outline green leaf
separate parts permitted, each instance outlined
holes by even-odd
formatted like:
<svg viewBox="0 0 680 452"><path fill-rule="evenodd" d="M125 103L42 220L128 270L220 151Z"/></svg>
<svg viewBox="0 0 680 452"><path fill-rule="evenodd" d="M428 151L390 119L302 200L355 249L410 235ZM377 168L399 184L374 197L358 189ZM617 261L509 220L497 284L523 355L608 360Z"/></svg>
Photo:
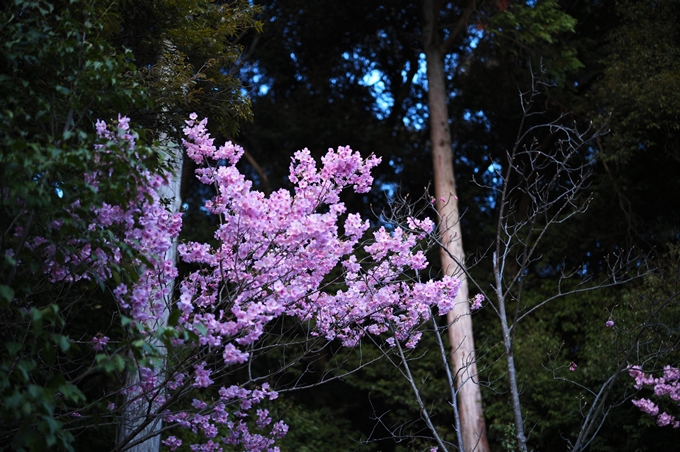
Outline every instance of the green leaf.
<svg viewBox="0 0 680 452"><path fill-rule="evenodd" d="M0 285L0 299L9 303L10 302L14 299L14 290L10 287L6 285Z"/></svg>
<svg viewBox="0 0 680 452"><path fill-rule="evenodd" d="M14 342L8 342L4 345L12 356L16 355L22 348L24 346L20 343Z"/></svg>
<svg viewBox="0 0 680 452"><path fill-rule="evenodd" d="M116 371L121 372L125 369L125 362L123 358L119 355L115 355L113 358L113 363Z"/></svg>
<svg viewBox="0 0 680 452"><path fill-rule="evenodd" d="M62 352L66 352L70 349L71 345L71 343L68 337L60 334L52 334L52 339L55 344L60 348Z"/></svg>
<svg viewBox="0 0 680 452"><path fill-rule="evenodd" d="M207 336L208 332L206 327L202 324L194 324L193 326L195 330L197 330L200 335L203 336Z"/></svg>
<svg viewBox="0 0 680 452"><path fill-rule="evenodd" d="M66 399L75 403L82 402L86 400L86 396L74 385L69 383L67 383L59 387L59 391L63 396Z"/></svg>
<svg viewBox="0 0 680 452"><path fill-rule="evenodd" d="M173 310L169 316L168 321L168 326L172 327L176 326L181 315L181 311L177 309Z"/></svg>

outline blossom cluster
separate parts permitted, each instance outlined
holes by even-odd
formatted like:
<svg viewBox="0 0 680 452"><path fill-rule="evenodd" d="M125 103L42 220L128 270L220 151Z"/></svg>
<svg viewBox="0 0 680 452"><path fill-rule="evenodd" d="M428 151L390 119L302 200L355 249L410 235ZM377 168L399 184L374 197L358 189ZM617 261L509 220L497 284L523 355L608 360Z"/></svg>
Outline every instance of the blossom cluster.
<svg viewBox="0 0 680 452"><path fill-rule="evenodd" d="M442 281L407 282L402 279L405 272L426 269L427 261L421 249L414 252L418 238L432 231L432 221L409 219L409 226L415 233L397 228L389 233L384 227L374 233L372 242L362 248L369 257L359 261L355 253L369 223L356 214L347 214L342 235L338 224L347 207L339 200L342 190L349 187L360 193L368 191L372 182L370 171L381 160L373 156L365 160L348 147L331 150L323 157L321 169L306 148L294 154L290 167L290 179L295 187L294 194L283 188L268 197L255 190L235 166L243 152L241 148L229 142L219 148L215 147L206 128L207 120L197 121L194 114L184 130L187 153L199 166L195 173L201 182L214 185L218 195L204 205L208 211L221 217L220 226L214 234L220 245L214 248L206 244L188 243L180 245L179 252L185 262L201 264L204 268L181 281L179 306L183 313L182 322L188 329L200 326L209 332L204 338L205 344L224 347L223 359L226 365L244 362L249 357L241 348L259 339L266 323L282 314L293 315L304 321L314 320L317 333L329 340L337 339L352 347L365 333L380 334L391 329L398 339L414 346L418 338L410 334L419 323L429 318L429 307L436 306L441 315L452 309L459 282L447 276ZM323 288L324 279L340 262L344 268L344 289L331 293ZM227 297L218 293L225 284L238 288Z"/></svg>
<svg viewBox="0 0 680 452"><path fill-rule="evenodd" d="M223 367L241 364L251 359L247 348L263 336L267 323L282 315L294 316L314 326L312 334L353 347L364 335L390 333L389 344L402 340L411 349L421 337L415 328L429 318L434 307L442 315L453 308L460 282L450 276L438 281L418 282L417 273L428 266L423 250L418 250L418 241L434 230L432 220L407 219L408 231L398 227L390 231L382 227L363 243L369 223L357 214L349 213L339 196L343 190L350 188L359 193L368 192L373 180L369 171L381 161L374 156L365 159L348 147L328 150L319 167L307 149L296 152L291 159L290 176L294 191L281 189L268 196L256 191L236 166L244 150L230 141L217 148L207 129L207 120L191 115L184 130L187 154L197 165L196 176L202 183L213 185L216 195L205 203L205 210L220 217L220 225L214 233L218 245L190 242L181 244L177 250L184 261L201 267L181 280L177 307L181 312L178 326L200 334L199 345L220 349ZM248 432L246 423L227 424L232 434L224 441L243 444L247 450L265 450L267 441ZM224 395L240 390L239 409L232 414L238 418L261 399L243 388L232 387L218 389L224 401L235 401ZM203 362L195 370L194 386L200 387L212 385L211 369ZM328 274L339 265L343 271L338 280L329 283ZM285 433L284 425L272 429L272 435ZM167 421L180 422L178 417L168 417Z"/></svg>
<svg viewBox="0 0 680 452"><path fill-rule="evenodd" d="M629 369L629 375L635 379L635 388L639 390L646 386L653 387L654 395L658 397L669 397L676 404L680 406L680 369L669 366L664 367L663 376L656 378L653 375L644 373L639 366L634 366ZM632 403L645 413L657 418L657 425L661 427L671 425L675 428L680 428L680 422L672 415L665 412L659 413L660 409L658 405L649 399L642 398L633 400Z"/></svg>
<svg viewBox="0 0 680 452"><path fill-rule="evenodd" d="M172 246L182 227L181 214L168 211L159 195L159 189L168 183L168 176L155 175L147 171L142 171L143 183L139 184L135 200L127 206L113 206L106 204L93 210L96 218L89 227L106 229L114 225L124 225L124 242L141 254L148 262L143 266L140 260L134 263L142 269L138 281L131 285L123 284L118 285L113 292L122 308L128 309L131 316L140 326L151 320L161 318L166 307L172 282L178 275L174 262L165 258L165 254ZM97 134L121 147L135 148L135 135L129 132L129 120L125 117L120 117L113 132L101 121L97 121ZM100 168L88 175L95 185L98 178L106 176L104 170ZM113 253L120 254L120 250L116 246Z"/></svg>
<svg viewBox="0 0 680 452"><path fill-rule="evenodd" d="M106 201L85 209L80 200L73 201L67 209L66 215L84 226L89 233L101 232L99 240L92 241L93 233L83 237L74 236L66 239L66 247L59 248L46 237L36 235L28 240L27 247L32 250L40 250L44 257L44 271L52 282L72 282L82 280L108 281L112 278L112 269L123 264L124 245L136 251L138 257L132 263L132 267L143 268L135 284L120 284L113 292L121 307L129 311L132 318L140 324L161 316L169 295L169 283L178 276L174 262L164 259L165 252L171 247L181 228L181 214L169 212L160 199L158 192L160 187L167 184L167 178L138 167L131 177L140 178L130 185L136 188L126 204L112 204ZM83 175L87 185L96 192L103 178L111 177L116 161L126 157L120 148L135 152L136 136L131 132L128 118L119 116L117 123L109 127L102 121L97 121L96 128L98 138L107 144L96 145L93 160L97 166ZM57 219L48 225L51 231L57 232L64 226L64 219ZM108 340L93 338L94 350L102 350ZM140 259L147 261L144 266Z"/></svg>
<svg viewBox="0 0 680 452"><path fill-rule="evenodd" d="M174 413L166 413L164 420L169 423L179 425L190 430L195 433L201 432L207 440L201 444L195 444L190 447L195 451L208 451L221 450L221 444L242 445L247 451L270 451L279 450L274 444L275 439L285 436L288 428L281 420L272 425L269 434L252 433L246 421L246 411L252 408L256 404L265 399L274 400L278 394L270 389L266 382L261 388L252 391L236 386L220 389L219 393L220 399L216 402L207 403L198 399L193 400L192 407L198 411L192 413L185 411ZM263 430L273 423L267 409L257 409L256 414L256 426L259 430ZM174 451L183 441L171 436L162 442ZM238 405L238 409L229 411L227 407L234 404ZM224 434L225 429L229 434Z"/></svg>

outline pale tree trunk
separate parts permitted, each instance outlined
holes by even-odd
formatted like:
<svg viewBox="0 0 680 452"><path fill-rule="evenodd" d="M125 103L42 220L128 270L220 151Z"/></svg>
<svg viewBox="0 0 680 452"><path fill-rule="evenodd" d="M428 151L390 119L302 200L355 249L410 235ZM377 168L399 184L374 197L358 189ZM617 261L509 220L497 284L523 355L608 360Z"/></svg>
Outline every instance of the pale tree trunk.
<svg viewBox="0 0 680 452"><path fill-rule="evenodd" d="M448 95L445 84L444 57L437 31L437 6L433 0L424 0L423 43L427 61L428 103L434 175L434 185L437 207L440 217L439 229L442 243L447 249L441 249L440 253L443 271L448 275L453 275L461 279L462 283L455 302L455 308L447 314L449 340L452 348L451 363L456 378L461 424L461 433L465 452L471 451L488 452L489 448L482 406L481 393L478 381L474 342L470 311L467 279L462 266L465 259L459 217L455 178L453 167L453 156L447 104Z"/></svg>
<svg viewBox="0 0 680 452"><path fill-rule="evenodd" d="M129 452L159 452L161 447L161 438L160 431L162 427L161 417L155 411L154 402L141 399L127 404L119 429L118 436L119 448ZM162 133L160 139L165 162L170 168L168 184L160 187L158 191L158 196L168 202L167 208L172 213L179 212L181 204L181 181L183 161L183 149L168 139L166 134ZM166 325L172 306L174 280L168 283L167 292L163 313L151 326L153 330ZM176 262L177 258L177 237L165 254L163 259ZM126 387L133 387L140 382L138 372L128 373ZM156 341L155 345L164 361L167 353L163 344ZM142 424L149 422L143 429L132 438L129 438ZM126 449L126 444L131 444L146 437L143 441ZM163 375L159 375L159 380L165 379ZM162 373L165 369L156 369Z"/></svg>
<svg viewBox="0 0 680 452"><path fill-rule="evenodd" d="M161 447L161 440L160 431L162 427L161 417L155 413L153 402L142 399L133 404L128 403L122 419L118 434L119 448L123 448L127 452L159 452ZM158 193L159 198L167 203L168 211L174 214L180 211L181 203L181 186L184 155L183 147L174 142L172 136L178 135L166 132L159 132L160 151L164 162L170 171L167 185L160 186ZM171 78L175 76L167 61L168 55L174 55L177 51L176 47L169 39L165 39L158 57L157 74L162 82L164 78ZM175 280L168 282L167 294L162 315L151 326L153 330L166 325L172 308L173 293ZM178 239L176 236L163 257L176 264ZM139 382L139 373L129 373L127 377L127 387L132 387ZM154 343L161 354L162 361L166 364L167 351L162 343ZM145 422L149 423L131 441L129 437ZM168 110L167 106L161 105L163 119L167 119ZM143 441L126 449L124 442L130 444L147 437ZM165 375L159 375L159 382L164 379ZM165 369L157 369L159 373Z"/></svg>

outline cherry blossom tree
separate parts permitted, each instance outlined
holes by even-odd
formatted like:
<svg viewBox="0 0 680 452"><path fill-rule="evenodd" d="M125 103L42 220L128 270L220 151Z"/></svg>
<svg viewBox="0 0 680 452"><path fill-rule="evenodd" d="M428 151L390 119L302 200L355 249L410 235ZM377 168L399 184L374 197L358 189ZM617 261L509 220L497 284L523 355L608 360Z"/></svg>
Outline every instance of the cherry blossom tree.
<svg viewBox="0 0 680 452"><path fill-rule="evenodd" d="M90 428L95 417L120 426L116 451L125 451L161 434L172 451L183 443L175 432L179 428L191 429L198 439L192 450L218 450L221 444L240 445L248 451L278 450L274 441L287 433L283 420L274 420L262 403L278 398L276 377L292 363L281 363L281 369L259 373L251 363L273 346L266 343L269 328L281 318L290 317L306 331L300 342L337 343L352 348L365 336L386 336L386 347L413 349L421 336L416 328L436 315L444 315L453 308L460 281L452 277L421 281L416 275L428 267L423 240L435 227L428 218L408 218L406 226L368 232L370 222L347 210L339 195L347 188L363 194L372 186L371 169L381 161L374 156L365 159L346 146L328 151L319 168L307 149L299 151L291 158L290 177L294 191L281 189L268 196L257 192L236 166L244 151L230 142L217 148L206 128L208 120L191 115L184 130L187 155L197 163L196 178L214 187L216 195L205 203L205 210L219 218L213 244L190 242L179 244L178 257L195 269L180 276L170 251L181 229L181 218L161 196L171 177L141 168L133 174L132 195L122 203L106 202L87 208L84 218L77 198L64 210L64 217L78 217L87 229L111 238L97 243L73 234L61 248L38 234L26 238L27 247L43 256L43 270L51 283L97 281L112 292L123 333L114 338L100 331L81 342L91 350L78 361L87 376L99 372L120 375L119 384L106 386L95 401L83 397L59 413L74 430ZM94 165L84 176L87 186L96 191L100 183L120 168L111 163L135 154L136 138L125 117L112 126L96 123L101 142L95 150Z"/></svg>
<svg viewBox="0 0 680 452"><path fill-rule="evenodd" d="M267 197L256 191L235 166L243 154L243 149L230 143L216 148L206 129L207 120L199 121L194 114L185 127L187 155L199 165L196 174L202 183L214 185L217 195L204 206L221 220L214 236L220 246L197 243L181 243L178 253L185 262L197 264L201 268L182 279L175 317L177 330L195 334L199 341L175 338L174 348L200 348L203 353L184 361L181 373L176 369L164 378L201 388L211 385L213 376L229 372L231 366L247 365L269 323L285 314L309 325L309 336L338 341L351 348L365 335L391 334L393 346L402 343L408 348L414 348L420 336L413 330L431 317L431 307L443 313L451 309L460 282L451 277L425 282L405 281L406 272L426 269L427 261L417 242L434 228L430 220L409 219L410 230L396 229L390 232L383 227L366 243L360 242L370 225L357 214L347 214L340 233L339 222L346 209L339 196L342 190L350 187L359 193L369 191L372 180L369 170L380 162L375 156L364 160L347 146L328 151L319 169L307 150L296 152L291 161L290 180L295 186L294 194L282 189ZM207 441L201 447L212 448L216 424L224 424L229 430L228 443L241 443L249 450L265 450L286 430L282 423L275 424L268 436L249 431L246 420L248 411L265 398L274 399L278 395L265 382L252 391L242 388L243 383L219 388L219 402L195 402L203 414L180 413L166 416L167 420L203 431ZM255 424L261 429L269 424L267 411L259 410ZM343 275L328 282L328 274L340 264ZM356 252L360 245L368 256L361 258ZM251 376L250 384L256 382L260 376Z"/></svg>

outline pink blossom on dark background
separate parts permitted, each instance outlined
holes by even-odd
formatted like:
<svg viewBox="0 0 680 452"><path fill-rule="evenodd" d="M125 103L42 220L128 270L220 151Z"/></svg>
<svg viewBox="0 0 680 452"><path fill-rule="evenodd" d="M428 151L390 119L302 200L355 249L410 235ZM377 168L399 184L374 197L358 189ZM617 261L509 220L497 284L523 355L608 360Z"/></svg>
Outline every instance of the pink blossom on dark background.
<svg viewBox="0 0 680 452"><path fill-rule="evenodd" d="M680 369L669 366L665 366L662 376L655 378L653 375L644 373L639 366L633 366L628 369L630 377L635 378L635 383L634 387L639 390L643 389L645 386L652 387L656 397L668 397L676 407L680 408ZM632 400L632 403L636 406L643 412L657 418L657 425L661 427L671 425L675 428L680 428L680 422L672 415L665 412L659 413L660 409L656 403L648 399L642 398Z"/></svg>

